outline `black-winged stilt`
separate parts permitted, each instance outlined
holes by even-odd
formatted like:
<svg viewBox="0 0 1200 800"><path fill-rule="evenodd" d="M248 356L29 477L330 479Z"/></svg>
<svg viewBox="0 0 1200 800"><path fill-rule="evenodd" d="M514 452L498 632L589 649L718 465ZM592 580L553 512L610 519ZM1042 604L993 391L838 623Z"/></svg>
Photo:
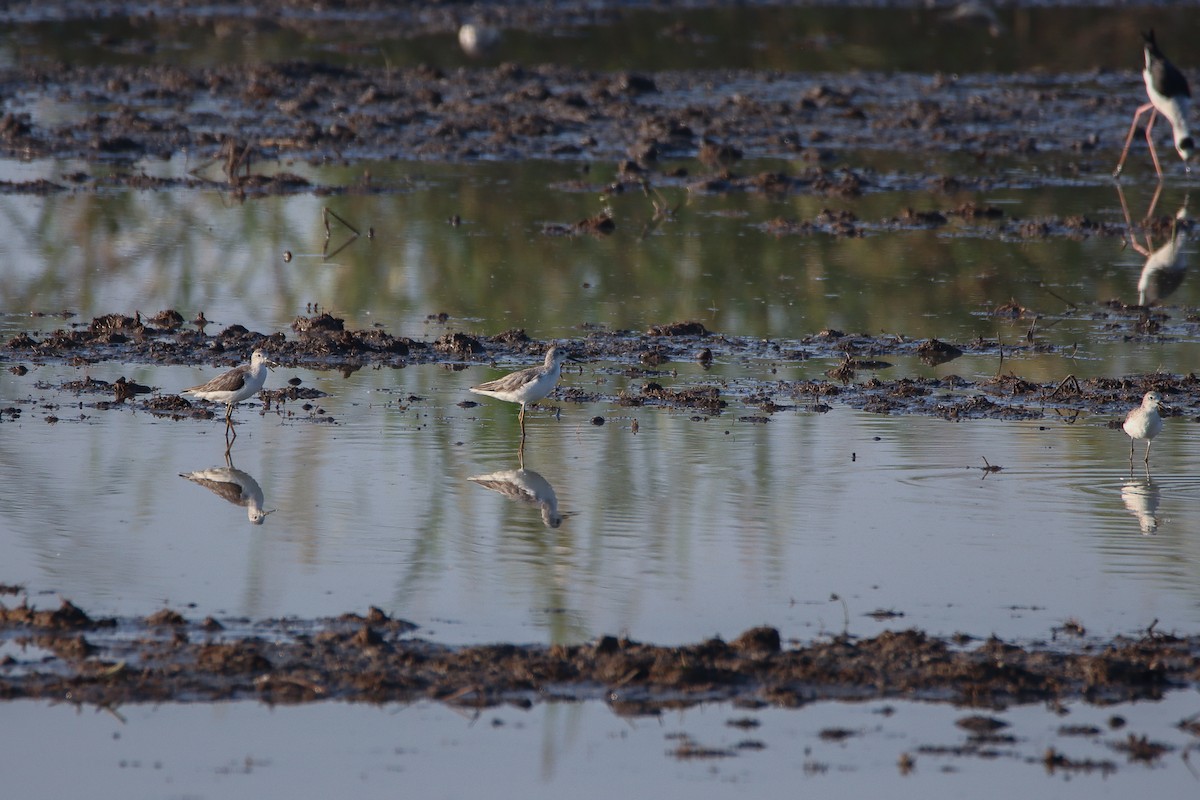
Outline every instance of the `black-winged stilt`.
<svg viewBox="0 0 1200 800"><path fill-rule="evenodd" d="M1158 114L1165 116L1171 125L1176 149L1184 161L1185 167L1189 172L1188 162L1196 150L1187 122L1191 95L1186 78L1166 57L1158 47L1153 30L1143 32L1145 63L1143 77L1150 102L1138 108L1135 114L1118 164L1113 173L1115 177L1120 175L1140 118L1148 111L1150 115L1145 128L1145 134L1158 177L1162 179L1163 175L1152 137L1152 128Z"/></svg>

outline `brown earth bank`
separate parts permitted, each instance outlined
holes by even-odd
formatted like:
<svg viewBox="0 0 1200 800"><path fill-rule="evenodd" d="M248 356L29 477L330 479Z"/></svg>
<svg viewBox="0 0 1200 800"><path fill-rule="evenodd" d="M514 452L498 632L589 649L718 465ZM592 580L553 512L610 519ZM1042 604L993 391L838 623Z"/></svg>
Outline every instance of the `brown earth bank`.
<svg viewBox="0 0 1200 800"><path fill-rule="evenodd" d="M960 634L946 640L917 630L886 632L867 639L843 634L812 642L785 642L776 628L756 627L727 642L718 638L679 647L657 646L606 635L588 644L543 646L504 644L453 648L412 637L413 625L372 608L366 615L348 614L330 620L190 621L167 608L145 619L93 618L66 600L58 610L36 610L24 604L0 607L0 640L38 649L27 661L13 647L0 663L0 699L40 698L110 707L139 702L181 702L252 699L273 703L296 703L330 699L381 703L428 699L461 706L527 705L546 700L604 700L619 713L647 714L719 700L746 706L795 707L820 700L917 699L992 708L1024 703L1059 703L1076 699L1099 704L1161 698L1167 690L1200 687L1200 637L1173 635L1150 628L1139 634L1095 642L1073 621L1054 633L1061 642L1021 645Z"/></svg>

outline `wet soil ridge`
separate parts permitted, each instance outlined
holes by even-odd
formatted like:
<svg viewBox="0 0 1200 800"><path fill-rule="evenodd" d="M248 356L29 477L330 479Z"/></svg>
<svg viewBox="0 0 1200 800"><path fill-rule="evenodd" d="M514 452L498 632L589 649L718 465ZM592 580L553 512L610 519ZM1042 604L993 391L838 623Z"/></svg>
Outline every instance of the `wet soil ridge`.
<svg viewBox="0 0 1200 800"><path fill-rule="evenodd" d="M1175 416L1200 415L1200 379L1195 375L1150 374L1078 379L1071 375L1046 383L1030 382L1010 372L974 382L952 374L941 378L887 378L891 358L912 357L936 366L968 354L998 358L1021 353L1054 351L1055 346L1035 341L1011 345L983 338L953 344L937 339L912 340L900 335L851 335L831 328L796 340L767 340L714 333L695 320L652 325L646 332L602 330L584 326L588 333L569 343L578 360L610 363L599 370L618 372L635 381L613 396L566 384L555 393L560 401L580 404L602 402L628 407L652 406L697 411L704 417L719 416L734 399L769 416L738 417L753 422L768 422L770 414L788 410L829 411L833 402L876 413L938 416L953 420L974 418L1035 419L1066 413L1123 414L1149 390L1164 394ZM149 318L114 313L45 333L22 332L0 346L0 362L20 376L39 363L63 360L78 367L103 362L234 366L245 362L254 348L261 347L282 365L348 374L367 366L405 367L410 364L524 364L539 362L550 343L534 341L518 328L489 336L450 330L431 342L395 337L379 329L347 330L342 319L326 314L295 318L290 339L282 330L266 335L235 324L215 334L205 334L206 320L181 325L182 315L170 309ZM164 390L118 378L112 381L92 375L54 385L35 381L36 389L112 397L86 404L94 409L134 408L175 419L212 417L211 409ZM680 378L671 363L690 362L707 371L716 359L760 361L762 376L729 381ZM1163 311L1113 305L1103 314L1127 318L1131 336L1161 336L1172 320ZM292 378L289 386L265 391L261 397L280 412L287 401L318 399L326 393ZM822 379L780 380L771 377L780 367L814 360L834 362ZM993 315L1016 320L1037 319L1037 314L1012 303L993 309Z"/></svg>
<svg viewBox="0 0 1200 800"><path fill-rule="evenodd" d="M600 73L559 66L514 64L444 71L434 66L394 68L382 63L345 67L319 63L290 63L204 67L23 64L0 71L0 90L11 110L0 121L0 154L20 158L69 157L109 161L167 158L184 150L218 165L192 174L195 180L218 180L271 191L306 191L311 187L294 175L254 177L254 163L290 158L439 160L561 158L599 159L652 171L663 160L698 159L721 185L720 173L741 157L821 158L823 151L851 148L900 152L960 150L989 156L1061 153L1066 173L1107 175L1141 79L1133 69L1116 74L947 76L892 73L840 75L723 70ZM42 122L36 114L37 103L48 96L89 111L82 120ZM813 191L857 194L859 180L834 175ZM25 189L41 192L87 183L88 175L76 175ZM1095 131L1113 132L1101 156Z"/></svg>
<svg viewBox="0 0 1200 800"><path fill-rule="evenodd" d="M1144 635L1082 644L1067 652L959 636L952 642L915 630L887 632L862 640L847 635L787 647L774 627L753 628L729 642L717 639L680 647L657 646L609 636L581 645L448 647L409 637L414 626L373 608L367 614L312 621L280 620L248 625L235 633L213 618L196 623L167 608L146 619L94 619L66 601L56 612L0 605L0 639L42 648L25 660L15 649L0 662L0 699L49 698L108 706L134 702L182 702L245 699L292 703L331 699L376 702L410 701L425 698L458 705L530 704L545 699L604 699L621 713L649 713L721 699L792 707L827 699L912 698L998 708L1014 703L1055 702L1076 699L1104 703L1160 698L1167 690L1200 686L1200 637L1179 637L1148 630Z"/></svg>

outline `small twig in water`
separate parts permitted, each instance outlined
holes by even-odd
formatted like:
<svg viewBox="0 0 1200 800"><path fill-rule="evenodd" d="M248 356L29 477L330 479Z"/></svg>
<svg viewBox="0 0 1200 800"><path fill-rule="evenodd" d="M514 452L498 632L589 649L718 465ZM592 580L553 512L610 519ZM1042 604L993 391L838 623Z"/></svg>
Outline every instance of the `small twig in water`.
<svg viewBox="0 0 1200 800"><path fill-rule="evenodd" d="M357 237L361 234L356 228L328 207L323 207L323 220L326 233L326 238L330 238L330 232L329 217L332 217L348 229Z"/></svg>
<svg viewBox="0 0 1200 800"><path fill-rule="evenodd" d="M1074 394L1078 395L1082 394L1082 390L1078 380L1073 374L1068 374L1045 399L1052 399L1062 392L1069 390Z"/></svg>
<svg viewBox="0 0 1200 800"><path fill-rule="evenodd" d="M1200 773L1192 765L1189 758L1189 752L1194 749L1200 749L1200 745L1192 743L1185 748L1182 754L1182 759L1185 765L1194 778L1200 781Z"/></svg>
<svg viewBox="0 0 1200 800"><path fill-rule="evenodd" d="M359 238L360 234L358 230L335 212L327 207L323 207L323 222L325 230L325 242L322 253L323 257L327 260L335 256L344 249ZM330 217L332 217L349 230L352 234L346 241L342 243L331 252L329 252L329 244L331 236Z"/></svg>
<svg viewBox="0 0 1200 800"><path fill-rule="evenodd" d="M1076 304L1068 300L1055 292L1046 285L1044 281L1039 281L1040 288L1044 290L1049 294L1073 309L1079 308Z"/></svg>
<svg viewBox="0 0 1200 800"><path fill-rule="evenodd" d="M849 617L848 606L845 601L840 595L833 593L830 598L831 601L834 600L838 601L842 604L844 616L843 636L844 638L849 636Z"/></svg>

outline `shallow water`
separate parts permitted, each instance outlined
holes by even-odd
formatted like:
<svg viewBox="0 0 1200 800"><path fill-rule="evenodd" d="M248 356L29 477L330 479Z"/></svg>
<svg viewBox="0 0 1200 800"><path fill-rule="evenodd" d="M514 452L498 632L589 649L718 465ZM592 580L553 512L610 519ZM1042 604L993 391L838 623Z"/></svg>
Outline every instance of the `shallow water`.
<svg viewBox="0 0 1200 800"><path fill-rule="evenodd" d="M560 64L601 71L706 69L719 68L819 72L889 69L898 71L964 73L1042 70L1138 69L1137 32L1152 26L1182 42L1194 39L1198 23L1188 9L1157 6L1114 9L1051 4L1046 7L1001 7L992 18L956 18L954 4L912 8L864 8L858 3L752 7L675 9L667 11L592 6L573 12L565 5L535 10L534 15L548 14L558 23L530 30L496 21L484 6L457 10L464 20L496 27L502 35L498 47L471 57L457 46L453 20L439 8L386 10L380 13L324 8L318 20L295 8L262 19L245 9L202 8L189 15L163 10L157 15L60 20L38 14L37 7L0 17L22 22L0 33L0 66L45 61L92 64L165 64L191 66L232 63L258 64L311 59L336 65L369 63L400 67L431 63L445 69L514 62Z"/></svg>
<svg viewBox="0 0 1200 800"><path fill-rule="evenodd" d="M1148 346L1123 341L1137 319L1096 307L1112 299L1136 304L1138 276L1146 259L1116 236L1094 236L1077 240L1061 235L1013 242L997 235L998 222L954 223L931 230L894 230L883 224L906 209L946 210L968 202L1003 209L1006 222L1082 215L1099 223L1124 224L1120 198L1113 184L955 193L879 192L854 200L797 195L694 194L682 186L661 188L676 217L653 227L651 203L636 191L601 197L612 171L581 174L579 166L542 163L444 165L389 163L354 169L288 168L328 185L352 184L368 172L386 194L341 197L283 196L238 203L219 191L125 192L0 197L0 218L9 219L13 231L0 244L4 279L0 335L88 322L92 315L177 308L189 319L202 310L218 329L237 322L264 333L286 328L314 302L358 328L381 325L391 334L433 340L447 329L429 322L430 314L448 313L450 328L488 334L519 326L538 339L580 335L581 324L639 331L670 320L697 319L715 332L774 339L801 338L826 328L965 341L981 336L1018 344L1030 330L1031 319L1001 320L991 310L1013 300L1048 320L1036 328L1041 341L1079 347L1080 358L1119 358ZM852 209L864 226L863 238L772 235L763 227L776 218L811 220L825 209ZM618 229L610 237L558 236L542 232L548 223L571 223L611 209ZM1190 336L1157 349L1169 359L1146 366L1187 373L1199 332L1189 329ZM1186 279L1169 299L1179 323L1200 301L1200 281ZM1132 215L1140 219L1150 203L1153 186L1134 182L1124 189ZM1170 214L1187 205L1188 187L1170 185L1159 200L1157 214ZM70 162L43 162L13 171L25 181L69 170ZM363 232L360 237L332 221L328 239L321 219L326 207ZM167 175L187 170L183 158L156 168ZM27 312L52 313L67 309L77 316L27 319ZM761 162L753 167L793 171L788 162ZM1195 247L1184 245L1184 265L1194 259Z"/></svg>
<svg viewBox="0 0 1200 800"><path fill-rule="evenodd" d="M598 703L538 705L530 711L501 707L473 715L430 704L369 706L328 703L270 709L251 703L121 708L119 718L101 711L20 701L6 706L6 723L22 732L0 755L8 788L21 796L71 794L81 773L90 776L95 797L170 796L241 798L293 792L308 795L336 794L352 781L356 797L394 797L397 791L440 797L474 796L479 786L503 785L506 797L594 797L685 790L691 798L723 798L735 793L776 796L807 788L827 797L862 797L886 782L888 795L900 798L959 795L1006 798L1015 791L1066 798L1122 797L1152 784L1166 796L1185 797L1194 791L1196 744L1173 725L1196 710L1195 698L1182 692L1167 702L1101 708L1072 704L1055 713L1038 707L1015 708L996 716L1011 726L998 732L1013 740L981 748L986 755L955 756L942 750L967 745L968 733L952 724L970 712L946 706L904 702L818 703L799 709L740 709L718 704L652 718L621 718ZM1154 763L1134 763L1113 747L1133 733L1173 748ZM1041 762L1049 746L1075 760L1108 764L1116 770L1048 771ZM47 763L44 742L78 742L72 757L74 776ZM725 754L703 759L675 755L688 743ZM1066 736L1060 732L1067 725L1095 728L1094 734ZM902 775L897 765L903 753L913 758L912 771ZM1114 730L1109 721L1119 715L1126 724Z"/></svg>
<svg viewBox="0 0 1200 800"><path fill-rule="evenodd" d="M1173 418L1154 445L1152 478L1129 473L1127 439L1098 415L1015 423L869 415L834 402L825 415L793 408L752 423L745 389L763 380L820 379L836 360L739 359L719 355L709 372L689 361L664 365L664 386L720 384L731 405L719 418L600 402L531 412L523 475L517 456L516 408L465 391L520 364L432 365L341 373L278 368L269 387L296 376L329 396L262 415L259 403L242 404L232 462L260 487L265 520L252 526L246 509L179 475L224 466L222 421L173 421L94 404L109 397L60 390L66 380L124 377L174 394L218 369L101 362L84 367L22 359L27 375L0 371L0 407L22 410L0 418L0 583L22 585L35 605L50 607L66 596L93 615L139 615L170 606L193 619L333 615L374 605L420 625L417 635L445 642L579 642L612 632L669 645L774 624L786 640L914 627L1076 646L1059 628L1074 620L1093 638L1156 629L1190 631L1200 624L1199 427ZM1168 301L1172 335L1146 338L1100 304L1114 297L1133 303L1143 258L1112 237L1007 242L980 230L878 231L858 240L769 236L757 225L780 215L814 216L826 200L702 195L644 240L645 200L557 189L577 168L546 165L394 165L371 168L405 190L366 198L276 197L240 204L208 191L0 198L13 233L0 242L5 334L86 323L93 314L169 308L271 333L318 304L350 323L429 341L453 329L485 334L522 326L536 339L579 338L581 322L618 330L695 317L715 332L771 338L786 346L825 327L964 341L980 335L1019 343L1033 323L995 319L989 310L1012 299L1043 313L1034 336L1060 350L962 358L934 368L903 356L880 377L1017 374L1033 381L1194 368L1199 338L1184 320L1200 302L1200 284L1188 279ZM762 710L763 727L744 735L724 723L743 712L717 705L655 720L624 721L596 703L487 711L477 723L441 707L268 709L250 704L119 709L125 720L23 703L12 713L25 741L62 741L119 795L177 787L199 796L259 795L263 786L313 786L310 764L354 770L366 795L394 793L396 779L453 795L495 781L461 765L506 763L506 779L529 795L608 793L616 774L631 787L684 787L700 796L809 783L825 794L854 797L883 778L902 796L972 789L991 777L1077 797L1148 779L1169 793L1192 780L1174 722L1192 712L1186 701L1117 708L1162 718L1137 730L1177 745L1157 766L1130 764L1110 747L1123 730L1085 739L1052 736L1061 719L1041 709L1014 709L1010 716L1030 720L1000 759L917 754L917 772L899 778L899 753L963 741L951 708L906 705L891 719L873 705L822 704L802 712ZM972 194L1020 216L1083 214L1121 222L1117 193L1109 186ZM624 363L573 366L562 382L611 397L648 379L626 377ZM607 239L545 237L541 223L582 218L611 202L618 230ZM1047 774L1039 761L1049 741L1070 757L1115 760L1114 776ZM944 208L952 201L886 191L855 202L861 219L884 219L905 206ZM324 260L324 205L374 232ZM520 503L469 479L489 476L554 490L554 503ZM9 749L2 770L18 786L47 786L54 771ZM674 758L680 733L738 756L696 760ZM843 744L820 739L827 726L866 731ZM321 742L314 730L356 730L354 741ZM1129 204L1144 209L1150 187L1131 185ZM1079 717L1104 720L1108 711L1080 706ZM1169 186L1163 207L1184 202ZM29 317L66 308L74 317Z"/></svg>
<svg viewBox="0 0 1200 800"><path fill-rule="evenodd" d="M461 409L467 386L497 374L483 366L459 372L424 366L339 376L280 369L273 382L296 375L330 393L318 402L334 423L240 409L233 463L259 483L269 515L260 528L250 526L246 511L178 475L222 465L221 420L173 422L123 410L91 409L88 400L32 388L19 422L4 424L2 581L23 584L33 596L62 594L93 613L138 614L167 605L198 615L265 617L334 615L373 604L422 625L424 635L451 643L584 641L609 632L662 643L688 642L769 622L797 639L850 627L863 636L891 626L1035 639L1072 617L1100 636L1159 625L1186 630L1200 622L1198 507L1195 425L1173 420L1153 451L1153 477L1129 479L1127 439L1098 418L1021 423L878 416L839 407L826 414L780 411L765 424L741 420L755 410L735 406L705 422L662 409L567 404L559 417L531 411L524 467L545 479L558 501L548 512L473 483L470 478L519 469L515 408L492 401ZM204 376L195 369L99 365L86 373L168 387L191 385ZM589 365L563 382L615 391L627 380ZM48 364L19 379L24 387L81 377L85 370ZM697 367L680 366L680 382L712 380ZM879 609L903 615L882 621L864 616ZM1132 505L1154 518L1150 537ZM7 403L24 395L5 377ZM984 458L1004 471L983 473Z"/></svg>

